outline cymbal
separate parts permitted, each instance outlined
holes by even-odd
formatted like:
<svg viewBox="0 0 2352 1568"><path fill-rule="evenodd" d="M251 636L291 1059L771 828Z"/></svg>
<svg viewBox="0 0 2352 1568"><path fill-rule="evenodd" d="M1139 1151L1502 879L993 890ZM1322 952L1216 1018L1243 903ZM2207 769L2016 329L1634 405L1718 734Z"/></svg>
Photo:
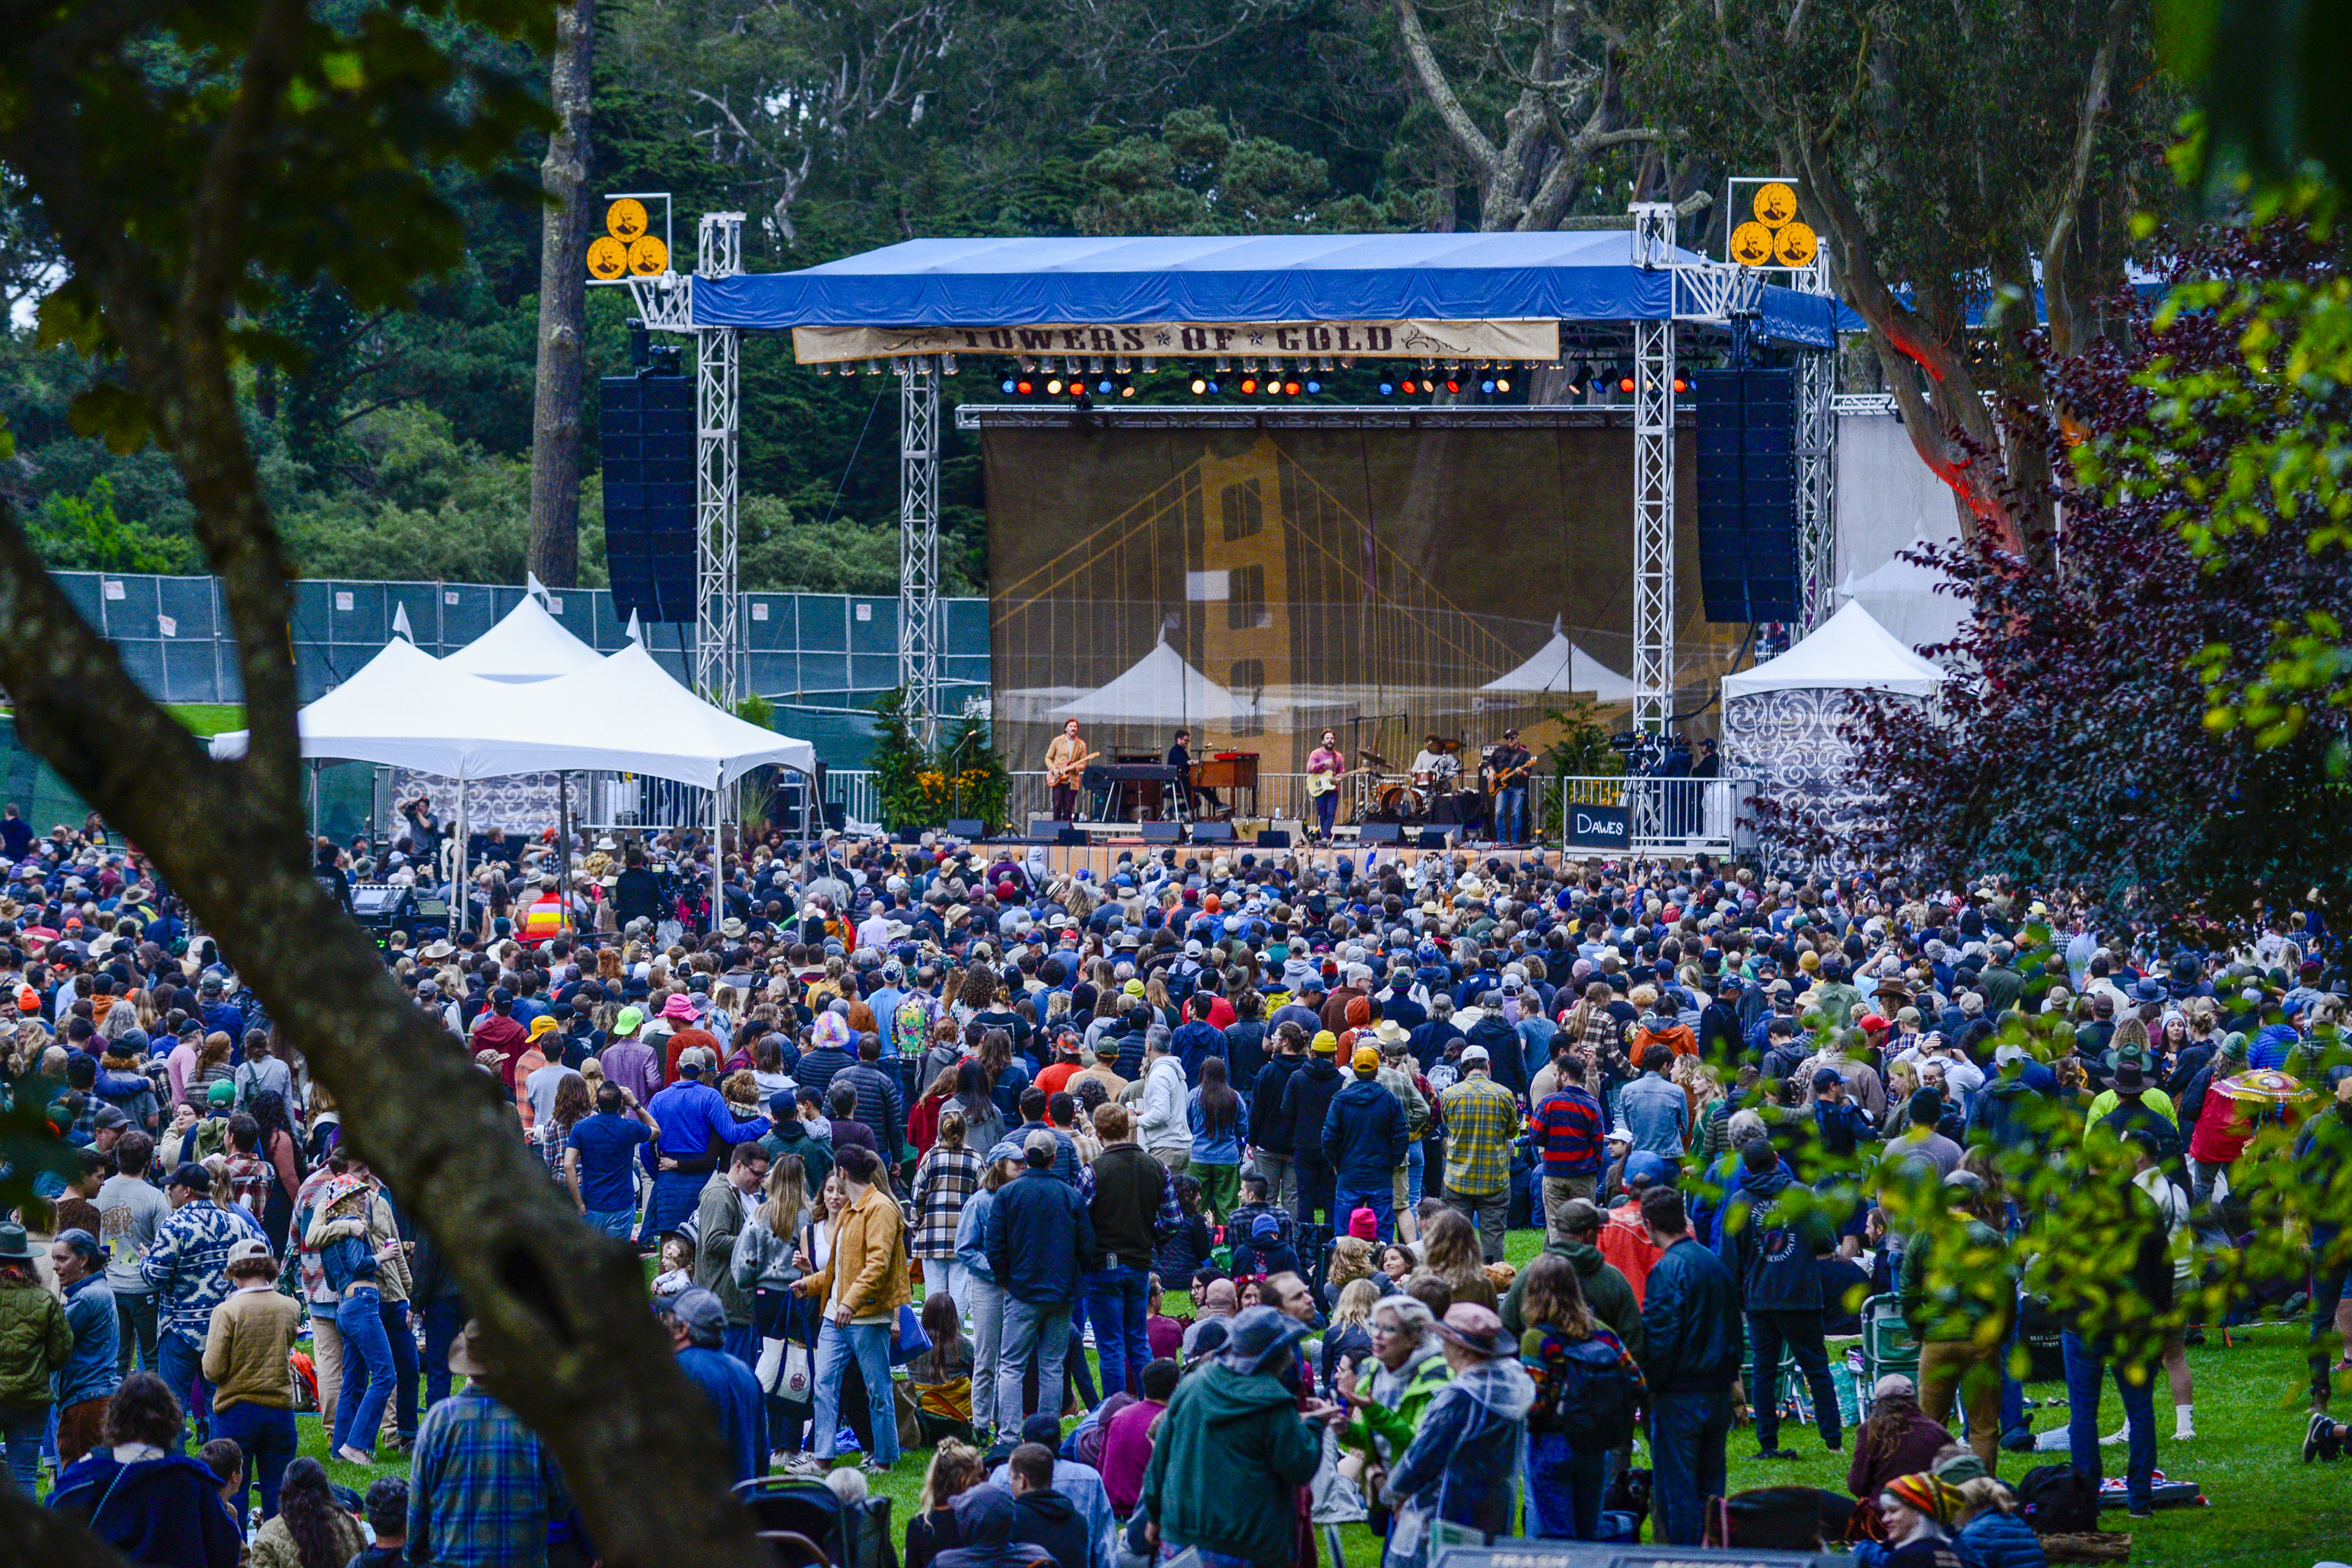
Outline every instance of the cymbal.
<svg viewBox="0 0 2352 1568"><path fill-rule="evenodd" d="M1369 747L1360 747L1360 758L1376 767L1388 769L1393 766L1387 759Z"/></svg>

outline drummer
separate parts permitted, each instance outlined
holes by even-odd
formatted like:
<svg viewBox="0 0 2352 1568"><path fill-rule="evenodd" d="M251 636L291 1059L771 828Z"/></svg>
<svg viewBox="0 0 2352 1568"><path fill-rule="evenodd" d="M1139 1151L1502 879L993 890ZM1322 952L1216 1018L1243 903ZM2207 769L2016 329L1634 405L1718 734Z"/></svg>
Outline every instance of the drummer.
<svg viewBox="0 0 2352 1568"><path fill-rule="evenodd" d="M1445 751L1443 737L1433 731L1425 737L1424 746L1412 760L1411 770L1412 781L1415 787L1425 790L1434 787L1443 772L1458 769L1458 765Z"/></svg>

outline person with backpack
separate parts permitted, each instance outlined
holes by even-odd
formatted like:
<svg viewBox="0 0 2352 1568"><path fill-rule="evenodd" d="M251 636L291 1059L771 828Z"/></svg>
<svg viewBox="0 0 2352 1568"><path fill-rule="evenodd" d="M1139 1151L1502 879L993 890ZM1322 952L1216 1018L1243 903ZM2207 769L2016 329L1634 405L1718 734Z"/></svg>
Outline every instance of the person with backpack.
<svg viewBox="0 0 2352 1568"><path fill-rule="evenodd" d="M1586 1304L1576 1268L1567 1258L1548 1251L1529 1263L1520 1303L1528 1326L1520 1336L1520 1361L1535 1383L1525 1467L1528 1535L1551 1539L1597 1541L1608 1456L1631 1437L1647 1389L1638 1366L1617 1336L1599 1322Z"/></svg>
<svg viewBox="0 0 2352 1568"><path fill-rule="evenodd" d="M1739 1287L1755 1354L1749 1393L1762 1458L1797 1458L1778 1447L1780 1359L1784 1345L1793 1356L1812 1395L1822 1442L1832 1454L1843 1451L1839 1411L1824 1344L1824 1305L1815 1253L1831 1244L1827 1218L1817 1211L1793 1216L1783 1198L1793 1179L1768 1140L1758 1140L1742 1151L1742 1191L1725 1207L1718 1253Z"/></svg>

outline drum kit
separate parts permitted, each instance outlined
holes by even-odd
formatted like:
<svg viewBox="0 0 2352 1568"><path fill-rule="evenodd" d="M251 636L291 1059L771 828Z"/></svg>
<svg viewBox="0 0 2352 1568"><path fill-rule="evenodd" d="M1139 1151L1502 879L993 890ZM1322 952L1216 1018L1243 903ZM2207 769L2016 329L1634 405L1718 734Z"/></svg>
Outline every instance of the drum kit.
<svg viewBox="0 0 2352 1568"><path fill-rule="evenodd" d="M1367 749L1359 753L1364 766L1375 775L1365 821L1410 824L1465 820L1456 797L1464 792L1461 754L1465 742L1459 737L1441 740L1429 768L1413 771L1398 770L1385 758Z"/></svg>

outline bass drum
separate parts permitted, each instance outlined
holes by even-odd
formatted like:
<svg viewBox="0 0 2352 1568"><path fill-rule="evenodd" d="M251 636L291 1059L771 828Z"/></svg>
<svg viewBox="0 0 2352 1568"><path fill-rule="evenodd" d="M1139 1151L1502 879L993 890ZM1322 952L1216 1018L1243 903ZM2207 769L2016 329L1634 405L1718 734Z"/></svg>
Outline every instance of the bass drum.
<svg viewBox="0 0 2352 1568"><path fill-rule="evenodd" d="M1427 800L1422 791L1406 782L1395 781L1381 785L1374 792L1374 800L1378 821L1406 822L1419 821L1427 814Z"/></svg>

